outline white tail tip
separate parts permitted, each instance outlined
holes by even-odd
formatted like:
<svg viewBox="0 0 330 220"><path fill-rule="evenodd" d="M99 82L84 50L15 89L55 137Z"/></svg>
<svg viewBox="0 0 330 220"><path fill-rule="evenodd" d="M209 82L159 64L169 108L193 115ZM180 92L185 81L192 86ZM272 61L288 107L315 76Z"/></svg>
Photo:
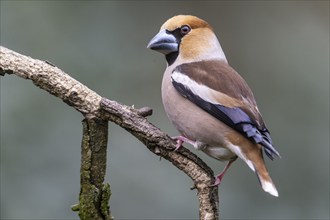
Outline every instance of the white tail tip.
<svg viewBox="0 0 330 220"><path fill-rule="evenodd" d="M262 181L261 184L264 191L267 192L273 196L278 197L278 195L279 197L278 192L276 188L273 183L266 181Z"/></svg>

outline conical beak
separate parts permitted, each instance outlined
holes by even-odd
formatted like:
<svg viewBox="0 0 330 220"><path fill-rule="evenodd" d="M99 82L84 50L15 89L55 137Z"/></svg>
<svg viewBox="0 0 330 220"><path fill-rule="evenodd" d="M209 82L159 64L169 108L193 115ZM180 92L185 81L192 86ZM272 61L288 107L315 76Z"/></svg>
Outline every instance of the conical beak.
<svg viewBox="0 0 330 220"><path fill-rule="evenodd" d="M176 38L172 34L167 32L166 30L162 30L150 41L147 47L149 49L157 51L166 55L175 52L179 51L178 50L179 45Z"/></svg>

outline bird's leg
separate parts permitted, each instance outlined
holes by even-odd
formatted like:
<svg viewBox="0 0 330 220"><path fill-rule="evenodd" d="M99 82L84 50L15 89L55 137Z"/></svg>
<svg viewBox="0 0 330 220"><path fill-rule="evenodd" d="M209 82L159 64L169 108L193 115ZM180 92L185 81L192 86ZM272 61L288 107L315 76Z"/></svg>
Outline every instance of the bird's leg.
<svg viewBox="0 0 330 220"><path fill-rule="evenodd" d="M222 172L215 177L215 181L214 184L210 185L212 186L210 187L217 186L221 183L222 179L224 176L226 172L232 164L237 158L236 156L235 158L230 160L225 167Z"/></svg>
<svg viewBox="0 0 330 220"><path fill-rule="evenodd" d="M177 142L176 147L174 151L176 151L180 148L181 148L183 143L185 142L190 144L194 146L196 142L189 139L183 136L175 136L171 138L177 141L175 142Z"/></svg>

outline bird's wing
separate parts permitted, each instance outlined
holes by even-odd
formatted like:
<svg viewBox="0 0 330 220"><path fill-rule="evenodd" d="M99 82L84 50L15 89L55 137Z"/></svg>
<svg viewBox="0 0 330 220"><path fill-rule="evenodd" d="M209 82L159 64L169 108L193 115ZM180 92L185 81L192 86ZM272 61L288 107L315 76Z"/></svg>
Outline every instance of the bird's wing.
<svg viewBox="0 0 330 220"><path fill-rule="evenodd" d="M171 77L173 85L180 94L216 118L237 131L252 141L263 146L266 154L269 158L273 159L275 155L280 156L277 150L273 147L271 138L260 113L258 109L252 92L242 77L226 63L218 60L203 61L181 64L173 70Z"/></svg>

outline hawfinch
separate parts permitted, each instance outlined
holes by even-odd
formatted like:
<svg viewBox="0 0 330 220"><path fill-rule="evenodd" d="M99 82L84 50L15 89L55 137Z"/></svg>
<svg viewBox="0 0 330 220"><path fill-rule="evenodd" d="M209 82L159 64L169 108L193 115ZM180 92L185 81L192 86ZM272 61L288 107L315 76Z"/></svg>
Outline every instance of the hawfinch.
<svg viewBox="0 0 330 220"><path fill-rule="evenodd" d="M281 157L274 147L268 130L257 107L253 93L245 81L229 64L218 40L210 25L198 17L187 15L179 15L171 18L162 25L159 32L149 43L147 47L165 55L167 65L162 82L162 100L167 115L181 135L176 137L178 149L184 141L190 144L195 148L220 161L229 161L222 173L216 176L214 185L219 185L223 176L228 168L237 157L241 159L256 173L263 190L277 197L278 193L265 165L262 150L271 160L276 156Z"/></svg>

